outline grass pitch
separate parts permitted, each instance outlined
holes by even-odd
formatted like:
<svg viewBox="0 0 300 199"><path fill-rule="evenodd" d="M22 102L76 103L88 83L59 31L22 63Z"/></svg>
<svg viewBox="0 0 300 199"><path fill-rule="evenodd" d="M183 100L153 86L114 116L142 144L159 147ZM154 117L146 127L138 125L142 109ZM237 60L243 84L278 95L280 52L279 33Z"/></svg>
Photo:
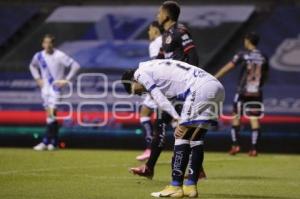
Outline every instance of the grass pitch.
<svg viewBox="0 0 300 199"><path fill-rule="evenodd" d="M51 152L37 152L27 149L18 149L0 148L0 199L7 199L126 199L136 199L151 198L150 193L154 191L159 191L170 182L170 166L171 152L163 152L157 165L155 176L153 180L149 180L129 174L127 170L132 166L136 166L141 164L135 160L135 156L141 151L120 151L98 150L62 150ZM205 167L208 179L199 183L198 187L200 195L199 198L206 199L210 199L214 198L223 199L231 198L238 199L293 199L300 199L300 155L269 155L261 154L256 158L250 158L246 154L242 154L232 157L224 153L206 153L205 162Z"/></svg>

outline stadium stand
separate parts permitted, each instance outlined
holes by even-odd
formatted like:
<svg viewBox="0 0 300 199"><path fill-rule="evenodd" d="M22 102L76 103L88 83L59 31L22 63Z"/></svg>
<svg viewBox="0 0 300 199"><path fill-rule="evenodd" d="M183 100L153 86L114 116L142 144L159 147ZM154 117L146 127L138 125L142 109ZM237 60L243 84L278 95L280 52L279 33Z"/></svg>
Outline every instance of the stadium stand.
<svg viewBox="0 0 300 199"><path fill-rule="evenodd" d="M0 47L3 47L4 45L8 45L9 40L15 35L22 30L28 21L29 21L38 13L39 9L37 6L1 6L0 9L0 28L1 26L0 33Z"/></svg>

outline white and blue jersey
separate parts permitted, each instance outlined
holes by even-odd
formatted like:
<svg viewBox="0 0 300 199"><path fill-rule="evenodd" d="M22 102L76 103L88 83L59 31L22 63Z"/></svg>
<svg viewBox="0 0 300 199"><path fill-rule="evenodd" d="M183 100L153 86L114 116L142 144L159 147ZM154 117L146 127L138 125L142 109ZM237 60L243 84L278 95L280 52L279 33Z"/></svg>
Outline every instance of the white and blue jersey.
<svg viewBox="0 0 300 199"><path fill-rule="evenodd" d="M63 52L55 48L52 54L48 54L45 50L37 52L33 57L29 67L32 75L34 79L43 79L42 97L44 102L44 106L47 107L55 108L57 102L58 102L60 94L58 90L54 88L53 84L57 80L66 80L70 81L79 69L79 64L73 59L67 55ZM69 72L65 77L65 72L66 68L70 68Z"/></svg>
<svg viewBox="0 0 300 199"><path fill-rule="evenodd" d="M218 117L219 110L215 110L216 108L212 104L216 104L217 108L223 101L225 96L224 89L220 82L214 77L202 69L184 62L173 60L152 60L150 61L140 63L139 67L134 74L134 79L138 82L142 84L156 102L161 109L168 112L173 118L178 119L182 125L198 125L201 123L206 123L211 121L215 122ZM176 112L168 98L175 98L184 101L183 108L180 117Z"/></svg>

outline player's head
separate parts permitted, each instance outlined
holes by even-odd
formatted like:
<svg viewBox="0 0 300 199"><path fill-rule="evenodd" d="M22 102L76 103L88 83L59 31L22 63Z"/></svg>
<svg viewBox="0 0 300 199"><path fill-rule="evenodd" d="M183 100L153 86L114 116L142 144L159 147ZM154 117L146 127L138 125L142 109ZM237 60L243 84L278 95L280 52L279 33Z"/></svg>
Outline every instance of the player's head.
<svg viewBox="0 0 300 199"><path fill-rule="evenodd" d="M247 33L244 38L244 45L246 49L251 49L257 46L259 42L260 39L258 34L254 32L249 32L251 33Z"/></svg>
<svg viewBox="0 0 300 199"><path fill-rule="evenodd" d="M159 23L159 24L163 26L166 22L170 21L177 22L180 14L180 7L178 3L174 1L165 1L160 7L157 15L157 19Z"/></svg>
<svg viewBox="0 0 300 199"><path fill-rule="evenodd" d="M132 70L132 69L123 73L121 81L127 93L131 94L135 94L140 95L146 91L146 90L143 85L134 80L134 76L135 70Z"/></svg>
<svg viewBox="0 0 300 199"><path fill-rule="evenodd" d="M149 40L152 41L162 34L163 31L162 28L157 21L153 21L150 25L148 31Z"/></svg>
<svg viewBox="0 0 300 199"><path fill-rule="evenodd" d="M53 51L55 41L55 37L54 36L50 34L46 34L46 36L45 34L42 40L42 46L45 51L50 53L51 52Z"/></svg>

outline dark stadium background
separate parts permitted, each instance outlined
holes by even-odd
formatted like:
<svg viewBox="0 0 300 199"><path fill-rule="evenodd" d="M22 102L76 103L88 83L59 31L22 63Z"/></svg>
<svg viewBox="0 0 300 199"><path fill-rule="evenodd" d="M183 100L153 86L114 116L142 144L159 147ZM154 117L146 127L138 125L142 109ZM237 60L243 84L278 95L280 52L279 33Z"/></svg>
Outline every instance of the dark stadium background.
<svg viewBox="0 0 300 199"><path fill-rule="evenodd" d="M108 75L110 87L114 79L118 80L123 71L131 67L137 66L138 62L147 59L147 27L154 18L158 7L162 1L102 1L73 1L69 0L59 1L51 0L37 1L0 1L0 146L8 146L29 147L38 142L43 133L44 115L38 89L29 73L28 65L33 54L40 49L40 41L43 34L52 32L57 38L57 46L63 49L81 63L82 67L80 73L87 73L94 72ZM262 139L261 152L300 152L300 94L299 90L300 74L300 3L296 1L274 1L268 0L246 1L225 1L209 0L197 1L179 1L182 7L182 20L191 30L194 39L198 47L201 65L209 72L213 73L230 59L241 48L243 35L249 31L257 31L261 36L261 43L259 47L270 59L271 66L268 80L264 88L265 94L266 115L262 120ZM110 116L109 124L103 127L81 127L76 123L76 119L62 121L61 140L67 147L132 148L143 148L143 138L137 119L123 120L115 120ZM207 150L227 150L230 143L228 120L223 118L220 122L218 128L210 132L207 137ZM221 79L226 89L225 113L229 115L239 73L238 69ZM92 123L99 121L105 112L95 106L85 107L87 121ZM104 89L100 79L87 77L84 91L94 93L100 92ZM109 109L116 100L110 96L97 99L82 99L75 94L70 99L75 109L79 102L90 101L99 101L109 104ZM248 143L250 131L245 120L242 137L242 142ZM90 19L84 15L96 13L100 18ZM67 10L71 8L82 14L72 15ZM172 139L171 131L167 138ZM124 92L120 86L118 92ZM65 111L65 107L61 107L61 112ZM74 83L74 90L78 89ZM107 91L111 93L111 86ZM170 141L168 147L172 147ZM130 101L139 100L135 98Z"/></svg>

